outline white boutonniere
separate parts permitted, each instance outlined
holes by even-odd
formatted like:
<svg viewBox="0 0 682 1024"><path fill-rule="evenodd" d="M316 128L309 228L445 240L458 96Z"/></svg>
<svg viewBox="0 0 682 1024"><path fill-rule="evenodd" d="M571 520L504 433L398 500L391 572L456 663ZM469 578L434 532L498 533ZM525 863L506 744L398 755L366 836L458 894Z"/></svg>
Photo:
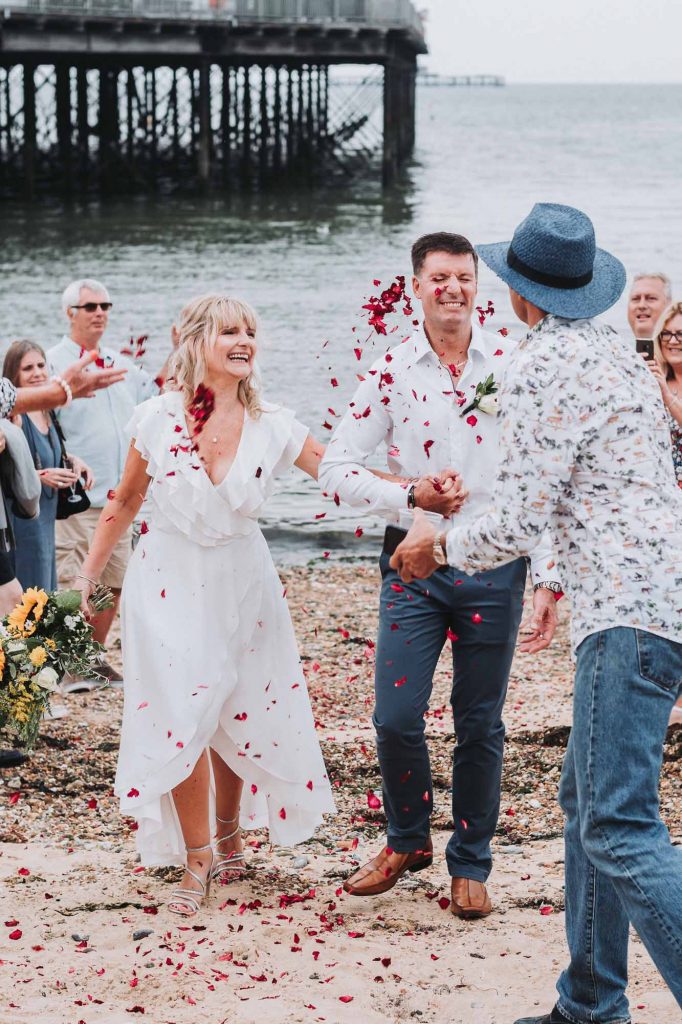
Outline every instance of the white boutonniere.
<svg viewBox="0 0 682 1024"><path fill-rule="evenodd" d="M474 399L461 411L460 415L463 416L477 409L481 412L490 415L497 415L499 408L499 403L497 395L498 387L494 379L494 375L490 374L485 380L477 385Z"/></svg>

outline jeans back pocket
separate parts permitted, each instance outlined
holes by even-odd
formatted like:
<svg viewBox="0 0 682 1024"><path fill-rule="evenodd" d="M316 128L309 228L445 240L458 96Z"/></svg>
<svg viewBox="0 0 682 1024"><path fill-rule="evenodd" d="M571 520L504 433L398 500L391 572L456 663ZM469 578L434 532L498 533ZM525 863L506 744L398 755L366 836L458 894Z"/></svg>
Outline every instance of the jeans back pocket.
<svg viewBox="0 0 682 1024"><path fill-rule="evenodd" d="M636 630L636 636L638 652L640 673L642 677L652 682L664 690L675 693L682 690L682 644L646 631Z"/></svg>

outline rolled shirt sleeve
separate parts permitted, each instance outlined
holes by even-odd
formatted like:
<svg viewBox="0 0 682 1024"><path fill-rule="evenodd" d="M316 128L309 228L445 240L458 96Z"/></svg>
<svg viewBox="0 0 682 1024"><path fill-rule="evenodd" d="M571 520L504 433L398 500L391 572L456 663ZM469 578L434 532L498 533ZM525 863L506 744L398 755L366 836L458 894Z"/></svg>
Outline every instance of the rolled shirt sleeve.
<svg viewBox="0 0 682 1024"><path fill-rule="evenodd" d="M522 555L530 556L533 583L558 578L548 570L554 559L548 531L549 522L559 496L572 473L580 438L580 420L571 411L557 379L547 381L530 373L511 378L501 400L503 420L500 443L500 466L493 494L493 508L468 524L453 528L447 535L448 562L470 573L488 570Z"/></svg>
<svg viewBox="0 0 682 1024"><path fill-rule="evenodd" d="M381 479L366 468L366 463L381 445L390 441L392 420L382 401L376 382L371 376L360 384L349 407L335 431L320 465L318 481L323 491L330 496L336 495L351 507L382 515L393 515L407 508L407 490L399 483Z"/></svg>

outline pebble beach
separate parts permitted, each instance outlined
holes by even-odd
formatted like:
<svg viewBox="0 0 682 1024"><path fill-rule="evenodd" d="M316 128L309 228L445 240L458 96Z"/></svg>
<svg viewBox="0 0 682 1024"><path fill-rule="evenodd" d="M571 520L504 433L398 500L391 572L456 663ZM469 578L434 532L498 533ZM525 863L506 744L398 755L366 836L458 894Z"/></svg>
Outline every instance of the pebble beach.
<svg viewBox="0 0 682 1024"><path fill-rule="evenodd" d="M452 827L449 798L453 727L449 704L450 652L442 656L427 722L434 781L434 867L400 882L391 893L363 901L343 893L342 880L381 846L386 819L374 796L382 797L371 723L373 665L378 596L378 571L372 566L321 565L282 572L305 668L316 721L338 808L309 842L293 850L272 849L264 832L245 833L249 871L240 881L215 888L197 917L185 922L163 908L177 870L143 869L137 864L131 822L121 818L112 791L123 697L116 688L61 698L70 715L44 724L35 752L24 766L4 772L0 789L0 874L4 896L0 934L0 1024L117 1024L141 1018L159 1024L243 1022L394 1022L509 1024L521 1015L546 1012L554 1001L554 981L564 962L562 817L555 797L570 724L572 679L565 601L558 635L548 652L515 659L507 705L507 734L501 813L494 845L495 865L489 886L496 912L486 921L461 922L449 913L449 882L443 852ZM680 1013L636 935L631 944L630 995L634 1024L675 1024ZM682 725L669 728L661 784L661 814L677 843L682 845Z"/></svg>

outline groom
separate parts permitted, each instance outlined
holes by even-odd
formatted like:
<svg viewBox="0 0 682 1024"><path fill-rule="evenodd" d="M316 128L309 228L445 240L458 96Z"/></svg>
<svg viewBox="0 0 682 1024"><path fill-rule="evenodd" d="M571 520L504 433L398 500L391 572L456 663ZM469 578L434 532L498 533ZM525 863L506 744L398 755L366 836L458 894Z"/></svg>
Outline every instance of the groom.
<svg viewBox="0 0 682 1024"><path fill-rule="evenodd" d="M413 247L413 292L423 305L424 327L378 360L360 385L322 460L318 479L324 491L361 510L385 515L389 522L380 563L382 578L379 631L376 653L374 720L388 826L387 846L344 884L347 892L360 897L387 892L406 871L418 871L432 863L430 829L433 795L424 719L430 699L434 671L445 643L451 641L454 667L451 701L457 738L453 759L452 811L455 830L445 851L452 888L451 910L462 918L485 918L493 908L485 886L492 864L490 844L498 819L504 736L502 713L521 615L527 568L525 558L473 577L443 564L427 583L404 586L388 561L417 507L449 518L463 501L462 479L469 493L458 519L471 519L490 505L499 452L495 394L513 347L498 334L481 330L476 313L478 259L472 244L459 234L439 233L420 238ZM556 594L560 589L550 545L543 538L531 553L532 582L535 586L533 623L520 649L533 653L549 645L556 625ZM375 477L364 465L386 442L390 472L414 480L409 487Z"/></svg>
<svg viewBox="0 0 682 1024"><path fill-rule="evenodd" d="M572 635L575 652L574 721L561 779L560 800L565 813L566 927L571 960L558 981L559 1001L548 1015L516 1021L520 1024L620 1024L630 1020L626 995L628 930L632 923L681 1007L682 1003L682 850L674 847L659 814L658 785L669 713L682 689L682 500L669 459L669 435L659 391L644 363L612 329L591 319L617 302L626 281L621 262L596 246L592 222L577 209L551 204L537 204L509 242L479 247L482 258L509 287L513 309L531 329L514 354L502 398L502 443L493 509L447 531L437 531L420 516L391 562L409 586L439 569L433 550L447 552L448 561L473 574L505 564L531 548L548 524L559 545L559 557L573 611Z"/></svg>

